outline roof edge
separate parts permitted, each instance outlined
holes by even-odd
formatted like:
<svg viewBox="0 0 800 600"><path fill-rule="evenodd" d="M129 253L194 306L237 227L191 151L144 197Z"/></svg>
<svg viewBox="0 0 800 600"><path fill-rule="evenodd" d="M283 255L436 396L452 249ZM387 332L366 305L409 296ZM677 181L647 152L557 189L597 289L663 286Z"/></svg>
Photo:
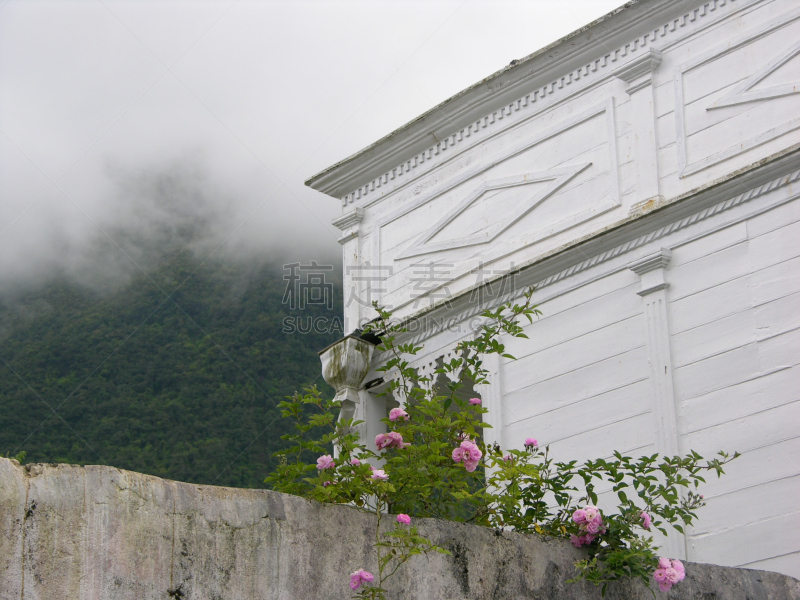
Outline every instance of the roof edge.
<svg viewBox="0 0 800 600"><path fill-rule="evenodd" d="M664 19L664 13L682 13L690 6L698 4L698 0L631 0L625 4L529 55L510 64L449 98L368 146L307 179L305 185L338 199L431 146L431 139L442 139L457 131L479 116L516 99L522 85L535 89L539 78L551 78L571 70L574 63L583 61L586 56L608 52L609 42L615 38L632 39L638 37L639 29L646 30L645 22ZM585 37L584 43L578 43L578 37Z"/></svg>

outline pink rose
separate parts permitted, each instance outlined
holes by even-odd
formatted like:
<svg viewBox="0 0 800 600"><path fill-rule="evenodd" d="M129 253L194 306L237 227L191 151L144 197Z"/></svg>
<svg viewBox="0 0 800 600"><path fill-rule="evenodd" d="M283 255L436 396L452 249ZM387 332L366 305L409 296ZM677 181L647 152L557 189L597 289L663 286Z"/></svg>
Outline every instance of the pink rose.
<svg viewBox="0 0 800 600"><path fill-rule="evenodd" d="M396 518L397 522L403 524L409 525L411 521L411 519L409 515L405 514L398 514Z"/></svg>
<svg viewBox="0 0 800 600"><path fill-rule="evenodd" d="M465 457L469 456L468 460L479 460L482 456L482 452L475 443L469 440L463 440L460 446L464 451L464 455Z"/></svg>
<svg viewBox="0 0 800 600"><path fill-rule="evenodd" d="M676 559L671 561L671 565L673 569L674 569L679 573L683 573L685 577L685 568L681 561ZM683 579L682 577L681 580Z"/></svg>
<svg viewBox="0 0 800 600"><path fill-rule="evenodd" d="M666 580L673 584L677 584L680 580L680 574L673 568L671 567L665 570Z"/></svg>
<svg viewBox="0 0 800 600"><path fill-rule="evenodd" d="M596 521L592 521L586 525L586 529L589 533L594 534L598 534L600 530L600 524Z"/></svg>
<svg viewBox="0 0 800 600"><path fill-rule="evenodd" d="M655 570L653 574L653 578L658 582L662 582L666 580L667 574L666 575L666 570L662 568L659 568Z"/></svg>
<svg viewBox="0 0 800 600"><path fill-rule="evenodd" d="M503 456L503 461L507 463L512 462L513 460L513 456L509 454L507 454Z"/></svg>
<svg viewBox="0 0 800 600"><path fill-rule="evenodd" d="M586 521L586 514L584 510L582 509L578 509L574 511L572 518L575 523L582 523Z"/></svg>
<svg viewBox="0 0 800 600"><path fill-rule="evenodd" d="M671 567L672 565L670 559L664 557L660 557L658 563L658 567L661 569L666 569Z"/></svg>
<svg viewBox="0 0 800 600"><path fill-rule="evenodd" d="M463 462L467 471L473 473L476 469L482 456L482 452L475 443L466 438L460 445L452 451L452 458L455 463Z"/></svg>
<svg viewBox="0 0 800 600"><path fill-rule="evenodd" d="M327 487L331 485L333 485L336 483L333 481L329 481L331 480L323 482L323 487Z"/></svg>
<svg viewBox="0 0 800 600"><path fill-rule="evenodd" d="M591 534L587 534L579 536L572 534L570 540L575 546L579 548L584 545L590 545L595 539L597 537Z"/></svg>
<svg viewBox="0 0 800 600"><path fill-rule="evenodd" d="M389 414L389 419L392 421L402 420L404 421L408 419L408 413L401 408L392 408Z"/></svg>
<svg viewBox="0 0 800 600"><path fill-rule="evenodd" d="M482 456L482 452L475 443L467 439L461 442L460 446L454 449L452 453L452 457L455 462L477 462Z"/></svg>
<svg viewBox="0 0 800 600"><path fill-rule="evenodd" d="M370 477L374 480L388 480L388 476L383 469L373 469L372 476Z"/></svg>
<svg viewBox="0 0 800 600"><path fill-rule="evenodd" d="M469 401L470 405L480 405L481 403L481 399L479 398L471 398Z"/></svg>
<svg viewBox="0 0 800 600"><path fill-rule="evenodd" d="M528 448L534 448L534 449L538 448L538 441L534 438L527 438L524 443L525 447Z"/></svg>
<svg viewBox="0 0 800 600"><path fill-rule="evenodd" d="M642 511L640 514L640 518L641 518L643 522L642 527L647 530L651 530L650 529L652 523L650 515L646 512Z"/></svg>
<svg viewBox="0 0 800 600"><path fill-rule="evenodd" d="M402 436L400 433L392 431L386 434L378 434L375 439L375 444L378 450L382 450L388 448L401 448L409 446L409 443L404 443Z"/></svg>
<svg viewBox="0 0 800 600"><path fill-rule="evenodd" d="M317 470L323 470L333 468L335 467L335 462L331 456L332 455L323 455L318 458L316 462L317 462Z"/></svg>
<svg viewBox="0 0 800 600"><path fill-rule="evenodd" d="M599 512L597 508L591 505L587 505L584 509L586 520L588 522L592 522L596 520L599 515Z"/></svg>
<svg viewBox="0 0 800 600"><path fill-rule="evenodd" d="M663 581L659 583L659 589L664 592L666 592L670 590L672 586L672 584L667 581Z"/></svg>
<svg viewBox="0 0 800 600"><path fill-rule="evenodd" d="M351 458L350 463L353 466L359 466L361 463L359 459L355 458Z"/></svg>
<svg viewBox="0 0 800 600"><path fill-rule="evenodd" d="M350 579L350 586L353 591L358 588L364 583L370 583L374 580L374 576L370 573L360 568L359 570L351 574Z"/></svg>

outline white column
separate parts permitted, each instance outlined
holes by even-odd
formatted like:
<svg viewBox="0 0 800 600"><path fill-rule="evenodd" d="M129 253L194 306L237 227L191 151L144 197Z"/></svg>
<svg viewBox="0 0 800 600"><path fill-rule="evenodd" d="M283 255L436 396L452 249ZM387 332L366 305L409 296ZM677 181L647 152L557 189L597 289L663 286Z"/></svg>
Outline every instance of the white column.
<svg viewBox="0 0 800 600"><path fill-rule="evenodd" d="M656 450L663 456L673 456L679 454L679 438L673 380L666 292L668 285L665 279L665 269L671 257L670 249L663 248L657 252L629 264L628 267L641 277L641 289L636 293L643 297L652 400L652 411L656 436ZM664 554L672 558L684 559L686 555L685 537L676 531L672 531L666 540L656 539Z"/></svg>
<svg viewBox="0 0 800 600"><path fill-rule="evenodd" d="M661 200L659 190L656 124L652 75L661 60L661 54L657 50L651 49L616 73L616 76L628 84L626 91L630 96L629 107L633 129L633 149L636 172L636 182L635 203L639 205L652 200L657 201Z"/></svg>

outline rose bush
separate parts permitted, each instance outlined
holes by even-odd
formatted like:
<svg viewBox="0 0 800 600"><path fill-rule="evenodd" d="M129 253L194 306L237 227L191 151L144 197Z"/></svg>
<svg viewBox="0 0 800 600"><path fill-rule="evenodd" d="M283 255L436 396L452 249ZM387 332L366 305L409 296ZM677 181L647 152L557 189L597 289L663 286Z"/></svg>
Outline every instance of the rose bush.
<svg viewBox="0 0 800 600"><path fill-rule="evenodd" d="M649 533L654 527L667 536L667 527L680 531L696 517L694 510L703 505L703 497L695 492L707 470L722 475L724 463L734 458L720 452L720 457L705 462L695 451L683 457L645 456L635 459L615 453L612 459L565 463L552 460L548 446L541 447L538 439L526 438L519 449L505 449L484 443L483 431L491 427L482 417L487 411L479 398L467 398L470 386L489 383L481 358L492 352L511 359L500 340L502 336L526 337L519 320L541 314L531 302L532 289L521 304L506 304L482 314L485 322L474 338L458 343L454 359L442 363L431 378L419 376L409 363L422 347L395 341L406 329L391 320L391 314L376 306L378 316L369 329L382 340L377 349L390 357L379 370L387 374L386 394L401 398L401 407L392 409L384 420L388 430L375 438L376 451L369 450L353 431L362 422L337 417L340 405L311 388L281 403L283 417L294 418L296 432L282 437L291 445L278 453L281 464L266 480L274 489L324 502L348 503L376 515L376 570L374 575L361 568L351 575L350 584L357 598L386 598L385 582L413 555L432 552L449 553L420 535L410 523L413 517L436 517L568 539L587 551L587 559L578 562L576 579L586 579L602 586L621 578L636 577L667 590L685 577L680 561L658 558ZM602 482L619 500L614 510L600 511L595 487ZM381 533L381 520L386 513L397 513L394 529ZM438 386L440 374L447 383Z"/></svg>

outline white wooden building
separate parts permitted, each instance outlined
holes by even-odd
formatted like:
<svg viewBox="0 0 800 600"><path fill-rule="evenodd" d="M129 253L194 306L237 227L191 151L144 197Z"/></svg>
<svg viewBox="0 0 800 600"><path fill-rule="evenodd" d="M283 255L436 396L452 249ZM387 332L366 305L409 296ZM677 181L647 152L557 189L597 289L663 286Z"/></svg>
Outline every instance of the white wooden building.
<svg viewBox="0 0 800 600"><path fill-rule="evenodd" d="M493 386L480 391L494 427L488 434L505 447L521 447L524 438L534 435L560 459L606 457L615 449L628 454L741 451L721 480L709 479L698 525L665 545L664 552L690 560L773 570L800 577L800 236L800 3L796 0L638 0L490 76L365 149L310 179L306 184L342 202L342 214L334 222L342 231L347 331L374 317L371 299L392 308L398 318L414 317L412 337L426 347L416 366L427 371L470 330L475 314L532 286L544 316L526 328L530 340L506 340L517 361L495 360L491 365ZM374 381L383 358L351 336L340 343L339 359L348 370L335 386L367 422L363 429L368 441L381 430L387 404L363 384Z"/></svg>

